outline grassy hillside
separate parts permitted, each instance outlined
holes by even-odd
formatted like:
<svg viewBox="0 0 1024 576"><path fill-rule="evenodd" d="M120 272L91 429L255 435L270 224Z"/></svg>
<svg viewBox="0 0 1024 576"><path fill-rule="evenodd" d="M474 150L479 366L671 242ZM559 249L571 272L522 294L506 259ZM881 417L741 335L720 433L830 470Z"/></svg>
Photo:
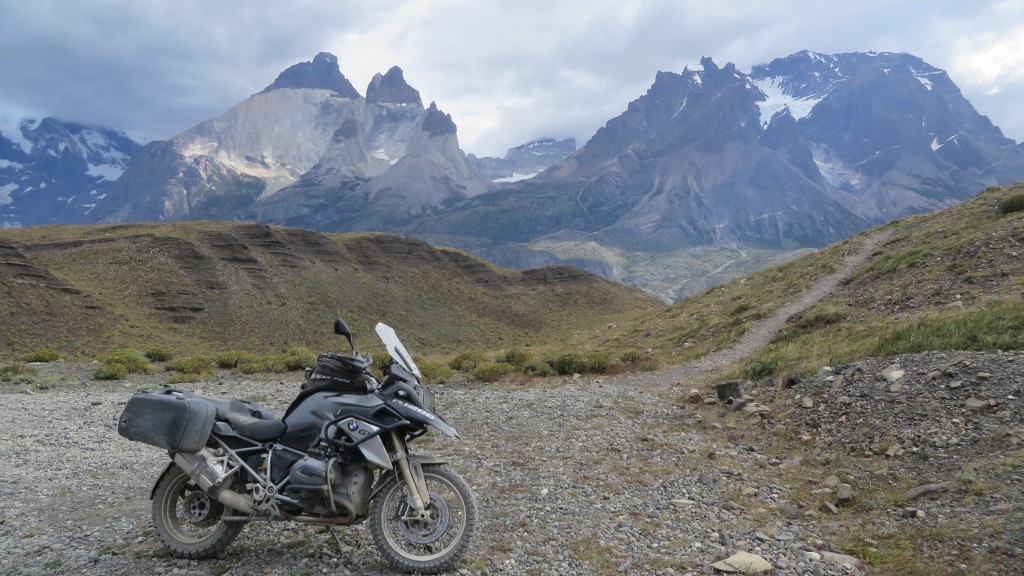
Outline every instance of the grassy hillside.
<svg viewBox="0 0 1024 576"><path fill-rule="evenodd" d="M40 227L0 230L0 357L10 357L42 347L58 347L63 355L90 357L120 347L162 346L177 354L212 353L225 350L276 351L292 345L304 345L314 350L342 348L330 328L336 315L350 320L358 345L369 349L377 342L371 328L378 319L394 325L409 346L419 354L448 354L468 348L483 349L551 345L664 306L642 293L571 268L557 267L522 272L500 269L460 251L433 247L418 241L381 234L328 235L251 223L192 222L188 223Z"/></svg>
<svg viewBox="0 0 1024 576"><path fill-rule="evenodd" d="M871 256L866 265L839 290L799 316L791 318L774 341L740 367L747 375L814 370L823 365L836 365L869 356L947 349L974 350L1024 348L1024 210L1005 212L999 207L1011 197L1024 196L1024 182L1011 187L991 187L974 198L949 209L897 221L886 226L894 231L891 240ZM814 282L835 270L844 255L854 250L871 231L802 258L735 280L679 302L665 310L651 312L614 339L615 345L626 348L650 348L669 362L682 363L732 343L758 320L771 314Z"/></svg>

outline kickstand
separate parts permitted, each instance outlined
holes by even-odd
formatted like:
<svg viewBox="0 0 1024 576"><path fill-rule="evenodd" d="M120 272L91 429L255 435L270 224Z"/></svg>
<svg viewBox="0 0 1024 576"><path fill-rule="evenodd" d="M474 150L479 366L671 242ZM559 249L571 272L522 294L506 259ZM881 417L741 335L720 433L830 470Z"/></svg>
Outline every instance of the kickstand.
<svg viewBox="0 0 1024 576"><path fill-rule="evenodd" d="M342 542L332 526L327 526L328 531L334 539L338 547L339 554L343 554L343 546Z"/></svg>

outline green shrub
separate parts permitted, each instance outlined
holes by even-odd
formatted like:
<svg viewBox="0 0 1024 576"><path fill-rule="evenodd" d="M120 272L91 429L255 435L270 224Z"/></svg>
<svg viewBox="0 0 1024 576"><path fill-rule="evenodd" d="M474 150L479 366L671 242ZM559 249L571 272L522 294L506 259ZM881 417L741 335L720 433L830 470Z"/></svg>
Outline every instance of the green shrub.
<svg viewBox="0 0 1024 576"><path fill-rule="evenodd" d="M201 382L211 381L213 378L213 372L208 372L190 373L175 373L170 375L167 379L166 384L175 384Z"/></svg>
<svg viewBox="0 0 1024 576"><path fill-rule="evenodd" d="M207 356L200 355L198 356L191 356L178 358L166 363L165 368L169 370L188 375L196 375L206 373L212 373L215 363L213 359Z"/></svg>
<svg viewBox="0 0 1024 576"><path fill-rule="evenodd" d="M751 380L758 380L765 377L774 376L779 367L779 361L775 358L765 358L763 359L756 359L745 362L741 370L741 376L746 379Z"/></svg>
<svg viewBox="0 0 1024 576"><path fill-rule="evenodd" d="M510 364L503 362L486 361L476 366L469 374L470 378L487 382L495 382L511 372L513 368Z"/></svg>
<svg viewBox="0 0 1024 576"><path fill-rule="evenodd" d="M122 363L118 362L105 363L105 364L93 372L93 378L97 380L120 380L126 378L130 372L129 367Z"/></svg>
<svg viewBox="0 0 1024 576"><path fill-rule="evenodd" d="M147 359L152 362L166 362L173 359L173 354L169 351L163 348L156 346L152 346L145 350L144 354Z"/></svg>
<svg viewBox="0 0 1024 576"><path fill-rule="evenodd" d="M19 364L13 364L0 368L0 381L10 383L26 383L39 372L36 369Z"/></svg>
<svg viewBox="0 0 1024 576"><path fill-rule="evenodd" d="M288 371L281 356L273 355L255 357L248 361L239 363L235 369L238 373L247 374L270 373L282 373Z"/></svg>
<svg viewBox="0 0 1024 576"><path fill-rule="evenodd" d="M579 354L570 354L561 356L551 361L550 364L557 373L563 375L568 375L576 373L603 373L607 371L612 364L610 356L604 353L594 352L583 355Z"/></svg>
<svg viewBox="0 0 1024 576"><path fill-rule="evenodd" d="M314 367L317 359L317 354L304 347L299 346L290 348L282 355L281 360L287 371L292 371L303 370L308 367Z"/></svg>
<svg viewBox="0 0 1024 576"><path fill-rule="evenodd" d="M41 348L22 355L19 359L24 362L39 362L43 363L47 362L51 362L59 359L59 353L55 350L51 348Z"/></svg>
<svg viewBox="0 0 1024 576"><path fill-rule="evenodd" d="M507 363L517 368L521 368L530 361L530 357L528 353L522 350L513 348L506 351L500 357L495 360Z"/></svg>
<svg viewBox="0 0 1024 576"><path fill-rule="evenodd" d="M109 380L122 379L133 373L148 373L152 371L152 367L141 352L131 349L121 349L110 353L102 358L103 365L94 372L93 379Z"/></svg>
<svg viewBox="0 0 1024 576"><path fill-rule="evenodd" d="M230 350L215 357L215 362L218 367L224 369L232 369L237 367L241 364L250 363L256 360L256 355L247 352L236 350Z"/></svg>
<svg viewBox="0 0 1024 576"><path fill-rule="evenodd" d="M542 377L548 377L556 374L555 370L547 362L539 361L530 361L521 366L522 372L533 376Z"/></svg>
<svg viewBox="0 0 1024 576"><path fill-rule="evenodd" d="M1024 210L1024 193L1018 193L1009 196L1000 202L999 207L1000 213L1007 214Z"/></svg>
<svg viewBox="0 0 1024 576"><path fill-rule="evenodd" d="M440 384L449 380L452 375L452 370L448 365L437 362L423 362L418 364L424 381L430 384Z"/></svg>
<svg viewBox="0 0 1024 576"><path fill-rule="evenodd" d="M451 369L463 372L469 372L481 364L489 361L482 353L476 352L465 352L459 354L452 360L448 364Z"/></svg>

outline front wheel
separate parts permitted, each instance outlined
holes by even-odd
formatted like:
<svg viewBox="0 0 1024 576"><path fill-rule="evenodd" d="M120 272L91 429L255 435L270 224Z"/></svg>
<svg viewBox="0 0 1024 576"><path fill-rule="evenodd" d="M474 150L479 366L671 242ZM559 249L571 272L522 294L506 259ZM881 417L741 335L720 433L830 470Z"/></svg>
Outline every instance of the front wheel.
<svg viewBox="0 0 1024 576"><path fill-rule="evenodd" d="M232 512L215 499L211 498L178 467L174 466L160 479L154 493L152 504L152 520L158 536L175 557L194 559L213 558L225 550L244 527L243 523L226 521L222 518Z"/></svg>
<svg viewBox="0 0 1024 576"><path fill-rule="evenodd" d="M374 501L371 516L371 531L374 542L383 557L395 568L405 573L435 574L454 569L457 562L468 550L476 526L477 512L475 501L467 484L459 475L442 465L426 464L422 468L430 500L427 519L412 518L414 511L408 500L408 490L405 482L393 477L382 489Z"/></svg>

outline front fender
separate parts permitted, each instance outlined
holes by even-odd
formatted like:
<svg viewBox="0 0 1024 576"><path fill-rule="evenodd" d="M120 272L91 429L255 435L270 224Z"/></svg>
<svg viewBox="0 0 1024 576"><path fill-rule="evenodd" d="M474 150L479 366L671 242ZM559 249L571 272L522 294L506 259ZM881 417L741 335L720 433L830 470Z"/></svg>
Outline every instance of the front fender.
<svg viewBox="0 0 1024 576"><path fill-rule="evenodd" d="M448 460L435 457L431 455L423 454L409 454L407 457L410 463L415 463L420 465L435 464L442 465L448 463ZM397 471L391 474L385 473L380 474L377 481L371 491L371 495L368 501L372 501L388 481L393 478L401 478Z"/></svg>
<svg viewBox="0 0 1024 576"><path fill-rule="evenodd" d="M434 427L446 435L455 438L460 438L455 428L438 415L429 411L402 400L392 399L388 400L389 405L401 414L405 419L415 422L425 423Z"/></svg>

